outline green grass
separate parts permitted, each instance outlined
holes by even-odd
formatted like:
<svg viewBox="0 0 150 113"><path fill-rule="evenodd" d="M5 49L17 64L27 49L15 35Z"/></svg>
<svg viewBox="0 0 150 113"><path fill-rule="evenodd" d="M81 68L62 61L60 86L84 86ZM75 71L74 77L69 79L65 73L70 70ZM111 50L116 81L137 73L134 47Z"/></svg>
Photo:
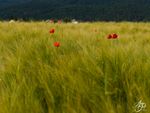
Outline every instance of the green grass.
<svg viewBox="0 0 150 113"><path fill-rule="evenodd" d="M81 23L76 25L70 24L53 24L41 22L26 23L22 22L14 23L0 22L0 113L133 113L135 109L135 106L140 100L147 105L146 110L139 113L150 113L150 67L150 23L131 23L127 22L117 23L111 22L107 23L103 22L99 23ZM117 33L120 37L115 40L108 40L107 35L111 33ZM57 48L52 45L56 41L60 41L61 46ZM56 32L52 35L49 34L49 29L55 28ZM97 32L93 32L96 28Z"/></svg>

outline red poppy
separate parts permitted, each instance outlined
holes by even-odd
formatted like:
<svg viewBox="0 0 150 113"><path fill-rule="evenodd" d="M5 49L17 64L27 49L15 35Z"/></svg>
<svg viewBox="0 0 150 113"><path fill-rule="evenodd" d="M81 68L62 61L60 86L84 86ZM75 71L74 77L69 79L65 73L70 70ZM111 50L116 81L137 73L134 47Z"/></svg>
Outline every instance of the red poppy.
<svg viewBox="0 0 150 113"><path fill-rule="evenodd" d="M112 34L109 34L107 38L110 39L114 38L113 37Z"/></svg>
<svg viewBox="0 0 150 113"><path fill-rule="evenodd" d="M54 42L54 46L57 47L61 46L60 45L60 43L58 42Z"/></svg>
<svg viewBox="0 0 150 113"><path fill-rule="evenodd" d="M54 34L55 30L56 29L50 29L49 33L52 34Z"/></svg>
<svg viewBox="0 0 150 113"><path fill-rule="evenodd" d="M112 38L114 39L118 38L118 35L116 34L112 34Z"/></svg>

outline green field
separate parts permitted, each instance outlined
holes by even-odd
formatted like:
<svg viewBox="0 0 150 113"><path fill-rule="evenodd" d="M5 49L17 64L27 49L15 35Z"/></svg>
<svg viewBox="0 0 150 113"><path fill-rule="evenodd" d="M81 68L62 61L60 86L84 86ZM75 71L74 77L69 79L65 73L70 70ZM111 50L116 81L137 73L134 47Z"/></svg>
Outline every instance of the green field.
<svg viewBox="0 0 150 113"><path fill-rule="evenodd" d="M53 24L42 22L18 22L12 23L4 22L0 22L0 113L133 113L140 109L140 113L150 113L150 45L150 23L134 23L126 22L116 23L114 22L82 23L75 25L70 23L66 24ZM117 39L107 39L108 34L112 33L116 33L120 37ZM136 107L137 103L141 100L143 101L140 105L146 104L148 106L145 107ZM55 28L55 33L50 35L49 31L51 28ZM57 41L60 43L60 47L56 47L52 44Z"/></svg>

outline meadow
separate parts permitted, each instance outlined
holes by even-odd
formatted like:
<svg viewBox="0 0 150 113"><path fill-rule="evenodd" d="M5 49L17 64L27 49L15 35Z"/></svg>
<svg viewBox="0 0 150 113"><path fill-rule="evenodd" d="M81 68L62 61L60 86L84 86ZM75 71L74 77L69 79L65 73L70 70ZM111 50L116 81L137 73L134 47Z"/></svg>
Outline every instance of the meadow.
<svg viewBox="0 0 150 113"><path fill-rule="evenodd" d="M4 22L0 22L0 113L134 113L139 111L139 113L150 113L150 45L150 23L143 23L119 22L121 23L109 22L81 23L75 25L71 23L54 24L43 22L16 22L12 23ZM116 39L108 39L107 36L112 33L116 33L119 37ZM49 32L51 28L55 29L55 33L51 34ZM54 42L59 42L59 47L54 47ZM139 105L146 105L146 106L142 107Z"/></svg>

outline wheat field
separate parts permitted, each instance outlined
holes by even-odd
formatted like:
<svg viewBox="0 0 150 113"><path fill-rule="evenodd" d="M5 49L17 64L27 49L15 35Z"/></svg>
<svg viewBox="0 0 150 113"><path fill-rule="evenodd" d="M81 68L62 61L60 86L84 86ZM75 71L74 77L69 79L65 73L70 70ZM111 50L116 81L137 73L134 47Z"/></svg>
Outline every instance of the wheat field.
<svg viewBox="0 0 150 113"><path fill-rule="evenodd" d="M12 23L4 22L0 22L0 113L134 113L139 111L139 113L150 113L150 45L150 23L142 23L122 22L118 23L114 22L106 22L84 23L74 24L70 23L54 24L43 22L16 22ZM108 34L112 33L116 33L119 37L116 39L107 39ZM50 35L49 31L51 28L55 29L55 33ZM60 46L55 48L54 42L59 42ZM138 105L147 105L143 107L137 106ZM141 100L141 104L137 103Z"/></svg>

